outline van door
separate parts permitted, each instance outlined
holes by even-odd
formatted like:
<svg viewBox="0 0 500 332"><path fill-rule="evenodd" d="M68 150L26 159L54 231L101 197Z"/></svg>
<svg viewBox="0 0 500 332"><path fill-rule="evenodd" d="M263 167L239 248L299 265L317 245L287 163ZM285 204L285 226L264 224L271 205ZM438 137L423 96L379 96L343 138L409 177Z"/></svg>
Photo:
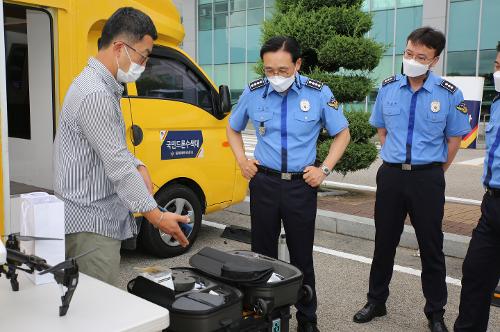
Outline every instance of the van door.
<svg viewBox="0 0 500 332"><path fill-rule="evenodd" d="M217 105L218 95L209 82L190 60L178 51L166 47L156 46L140 79L136 82L137 96L130 96L133 127L136 133L135 146L135 156L147 165L156 186L161 187L173 178L190 178L199 184L204 193L208 206L231 201L235 177L235 161L227 141L225 130L227 119L220 120L215 117Z"/></svg>
<svg viewBox="0 0 500 332"><path fill-rule="evenodd" d="M41 189L48 190L52 189L52 150L54 135L54 104L52 52L52 25L51 18L48 12L40 10L30 9L20 6L5 4L4 9L7 101L8 109L9 163L12 194Z"/></svg>

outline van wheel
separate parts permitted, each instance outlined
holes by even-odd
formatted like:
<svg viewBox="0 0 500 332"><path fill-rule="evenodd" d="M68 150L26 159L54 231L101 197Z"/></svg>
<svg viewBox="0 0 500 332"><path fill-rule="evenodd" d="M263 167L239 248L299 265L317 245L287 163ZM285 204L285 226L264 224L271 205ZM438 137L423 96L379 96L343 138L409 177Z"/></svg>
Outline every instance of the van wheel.
<svg viewBox="0 0 500 332"><path fill-rule="evenodd" d="M157 229L145 220L141 226L140 237L143 248L149 253L159 257L165 258L177 256L183 254L192 246L195 241L201 226L202 216L202 212L200 199L196 195L191 189L183 185L175 184L159 191L155 196L158 205L170 212L185 215L189 215L190 219L186 233L190 244L185 248L181 247L178 242L169 235Z"/></svg>

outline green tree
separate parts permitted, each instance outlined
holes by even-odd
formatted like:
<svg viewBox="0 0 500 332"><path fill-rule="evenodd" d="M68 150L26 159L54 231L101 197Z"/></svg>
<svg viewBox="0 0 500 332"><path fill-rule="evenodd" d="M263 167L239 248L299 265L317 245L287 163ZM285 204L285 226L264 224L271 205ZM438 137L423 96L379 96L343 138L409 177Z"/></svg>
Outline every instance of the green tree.
<svg viewBox="0 0 500 332"><path fill-rule="evenodd" d="M308 77L321 81L330 87L338 101L343 104L358 101L363 101L371 90L375 83L370 77L370 72L377 66L384 51L384 46L365 36L372 26L372 18L370 14L362 11L361 7L363 0L277 0L277 10L273 18L265 22L263 26L263 41L275 36L293 36L301 44L303 55L303 63L301 72ZM369 114L361 111L349 110L344 109L346 117L349 121L352 139L343 157L335 167L335 171L344 174L369 167L377 157L376 147L370 140L377 132L368 124ZM318 144L318 160L323 160L327 155L331 139L321 135ZM262 68L258 65L257 71L262 74Z"/></svg>

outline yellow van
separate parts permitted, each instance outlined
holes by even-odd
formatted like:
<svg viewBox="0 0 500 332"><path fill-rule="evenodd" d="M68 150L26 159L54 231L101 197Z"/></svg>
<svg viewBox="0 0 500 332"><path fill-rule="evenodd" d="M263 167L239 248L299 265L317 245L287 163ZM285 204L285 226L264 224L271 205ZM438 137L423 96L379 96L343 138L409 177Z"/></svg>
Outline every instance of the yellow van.
<svg viewBox="0 0 500 332"><path fill-rule="evenodd" d="M225 136L225 129L231 105L228 86L216 87L203 71L179 46L185 34L178 12L170 0L19 0L14 1L3 1L6 70L5 75L7 104L8 129L8 135L4 134L2 157L4 225L0 224L0 234L12 231L9 203L11 195L41 189L49 192L52 188L52 144L63 99L70 84L86 64L89 57L96 54L99 38L106 19L119 7L130 6L141 10L151 16L157 28L159 36L145 71L139 81L127 85L121 104L125 122L129 149L148 166L154 184L156 201L168 211L191 215L190 243L194 242L200 228L203 214L219 210L244 199L248 184L241 175ZM151 227L149 223L143 223L139 236L142 244L150 253L163 257L178 255L185 251L171 237Z"/></svg>

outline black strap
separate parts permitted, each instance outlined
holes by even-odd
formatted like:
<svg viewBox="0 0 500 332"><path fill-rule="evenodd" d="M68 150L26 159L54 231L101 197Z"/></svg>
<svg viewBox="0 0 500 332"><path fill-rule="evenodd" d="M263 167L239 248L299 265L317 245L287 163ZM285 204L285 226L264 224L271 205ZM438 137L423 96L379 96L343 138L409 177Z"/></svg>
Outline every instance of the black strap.
<svg viewBox="0 0 500 332"><path fill-rule="evenodd" d="M259 165L258 165L257 166L259 172L270 176L282 178L283 173L279 171L263 166ZM290 176L291 176L291 180L302 179L303 179L304 172L289 172Z"/></svg>
<svg viewBox="0 0 500 332"><path fill-rule="evenodd" d="M409 168L407 164L397 163L393 163L385 162L384 160L384 165L386 165L390 167L398 168L404 170L424 170L434 168L442 167L443 163L439 162L435 162L427 164L417 165L408 165L412 167L410 167Z"/></svg>
<svg viewBox="0 0 500 332"><path fill-rule="evenodd" d="M488 187L486 189L487 194L489 194L491 196L496 198L500 197L500 189Z"/></svg>

